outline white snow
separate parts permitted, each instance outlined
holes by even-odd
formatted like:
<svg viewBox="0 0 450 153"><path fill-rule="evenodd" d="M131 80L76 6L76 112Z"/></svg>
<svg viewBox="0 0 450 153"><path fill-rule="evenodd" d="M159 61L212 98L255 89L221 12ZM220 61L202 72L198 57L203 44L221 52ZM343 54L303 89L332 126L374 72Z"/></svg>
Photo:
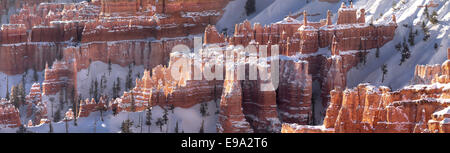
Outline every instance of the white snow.
<svg viewBox="0 0 450 153"><path fill-rule="evenodd" d="M440 4L437 8L429 8L430 15L434 9L438 12L438 16L439 24L433 25L429 22L426 23L430 30L431 38L427 41L422 40L424 35L421 26L421 21L425 20L423 13L424 9L417 6L428 4L431 0L419 0L409 1L405 4L397 4L399 10L395 11L392 8L392 1L388 2L377 0L361 0L354 3L355 7L365 8L367 13L367 22L383 13L383 17L388 17L393 14L397 17L398 28L394 40L380 48L380 58L375 58L375 50L371 50L367 58L367 64L354 68L347 73L347 87L354 87L360 83L368 82L375 85L383 85L398 89L408 84L413 77L416 65L435 64L442 64L447 58L447 49L449 46L449 30L450 26L449 22L450 16L448 9L450 1L442 0L434 0L434 2ZM395 49L395 45L402 42L404 38L408 39L409 33L409 28L403 27L402 24L415 25L413 31L418 30L419 35L415 37L415 46L409 46L411 53L411 57L405 61L402 65L399 65L401 56L400 52ZM388 71L383 82L381 82L382 78L382 73L381 68L383 64L387 64ZM381 23L391 19L380 18L377 22ZM438 50L433 49L436 42L440 46Z"/></svg>
<svg viewBox="0 0 450 153"><path fill-rule="evenodd" d="M204 133L216 133L216 125L217 117L216 113L217 109L215 101L207 102L209 116L202 117L200 113L200 103L188 109L175 107L174 112L168 109L168 128L167 125L162 126L162 132L155 122L157 119L163 116L163 109L158 106L152 107L152 124L150 128L150 133L165 133L167 129L169 133L174 133L176 124L178 121L179 134L183 131L186 133L198 133L200 129L203 119L204 121ZM119 133L122 122L128 119L134 122L131 130L135 133L141 133L140 120L142 123L142 133L149 133L149 127L145 124L146 118L146 112L121 112L114 117L111 110L103 113L103 117L104 121L101 121L101 116L99 111L90 114L90 117L79 118L77 122L78 126L74 126L74 121L68 121L67 124L69 133ZM27 131L38 133L49 133L49 124L43 124L32 127L27 127ZM51 123L55 133L66 133L66 122L62 121L57 123ZM0 133L14 133L18 128L1 128Z"/></svg>

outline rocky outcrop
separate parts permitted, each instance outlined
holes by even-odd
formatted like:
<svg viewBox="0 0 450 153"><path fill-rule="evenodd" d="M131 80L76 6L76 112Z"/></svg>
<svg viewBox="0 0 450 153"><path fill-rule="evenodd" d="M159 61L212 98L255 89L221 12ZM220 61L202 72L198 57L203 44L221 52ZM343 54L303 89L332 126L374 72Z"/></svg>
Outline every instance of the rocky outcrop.
<svg viewBox="0 0 450 153"><path fill-rule="evenodd" d="M108 108L104 99L101 97L98 102L98 104L94 99L88 100L90 99L82 100L80 101L79 106L79 110L77 118L84 117L88 117L92 111L93 112L102 110L106 110Z"/></svg>
<svg viewBox="0 0 450 153"><path fill-rule="evenodd" d="M1 99L0 102L0 126L5 127L11 128L15 128L21 126L19 111L14 105L5 99Z"/></svg>
<svg viewBox="0 0 450 153"><path fill-rule="evenodd" d="M448 106L448 99L442 99L442 95L447 92L444 87L422 86L411 86L398 91L390 92L388 88L384 87L377 88L366 84L362 84L353 89L348 89L344 91L336 90L332 91L330 107L328 107L326 117L324 121L323 128L322 132L331 131L342 133L357 133L361 132L366 133L378 132L389 133L401 133L418 132L416 133L430 132L428 124L434 112L441 110ZM299 126L297 131L301 131L306 132L313 129L318 129L318 127Z"/></svg>
<svg viewBox="0 0 450 153"><path fill-rule="evenodd" d="M291 125L283 125L282 131L287 132L329 132L331 128L333 132L352 133L360 132L369 133L374 132L411 133L448 132L447 112L450 101L449 90L447 86L449 82L447 78L450 74L449 65L450 60L446 60L441 66L437 65L431 66L417 66L414 79L420 85L411 85L397 91L391 92L389 88L385 87L376 87L366 84L361 84L357 87L353 89L347 89L343 92L341 88L337 88L330 93L331 99L322 128L318 127Z"/></svg>
<svg viewBox="0 0 450 153"><path fill-rule="evenodd" d="M98 1L74 3L42 3L38 5L24 5L19 13L11 16L10 24L4 24L0 33L0 46L2 51L0 56L5 62L0 63L0 71L12 75L22 73L28 69L43 70L46 62L51 64L54 60L63 58L71 60L76 56L80 64L79 69L88 67L91 62L98 60L124 66L134 63L140 65L145 65L148 70L160 64L166 64L172 47L178 44L189 44L192 40L191 35L203 33L207 25L216 23L220 18L228 0L214 1L206 0L184 1L180 0L159 2L147 0L130 1L126 0L112 1L103 1ZM78 50L87 52L68 52L64 53L64 47L80 44ZM108 51L108 55L103 58L94 55ZM170 12L164 9L171 8ZM155 57L153 59L143 57Z"/></svg>
<svg viewBox="0 0 450 153"><path fill-rule="evenodd" d="M280 85L278 89L277 99L277 103L279 110L280 118L283 123L287 123L310 124L312 115L312 106L311 102L312 94L312 78L308 71L308 62L304 61L296 61L289 60L285 61L281 61L280 66Z"/></svg>
<svg viewBox="0 0 450 153"><path fill-rule="evenodd" d="M243 112L242 101L242 93L241 82L237 80L230 80L231 75L234 75L234 70L227 72L227 77L225 78L224 87L220 104L220 109L217 126L217 131L220 133L252 133L254 132L250 125L246 120Z"/></svg>
<svg viewBox="0 0 450 153"><path fill-rule="evenodd" d="M34 125L39 125L43 123L47 122L48 117L47 116L47 108L46 104L42 101L42 93L40 84L36 83L34 84L33 84L30 90L30 92L26 97L26 108L27 112L26 114L26 118L30 118L31 123L32 127Z"/></svg>
<svg viewBox="0 0 450 153"><path fill-rule="evenodd" d="M436 112L432 114L432 119L428 121L428 127L430 132L435 133L450 133L450 107L448 107L440 111Z"/></svg>
<svg viewBox="0 0 450 153"><path fill-rule="evenodd" d="M43 91L43 95L54 95L58 93L63 91L67 93L76 93L76 81L76 74L73 73L77 71L73 71L74 67L75 66L73 66L67 62L59 61L55 61L52 68L48 68L48 65L46 66L45 71L43 86L42 85ZM71 96L75 96L77 95L73 95Z"/></svg>
<svg viewBox="0 0 450 153"><path fill-rule="evenodd" d="M323 48L327 47L331 48L332 55L338 55L342 52L358 50L368 50L381 47L388 42L393 39L397 25L394 15L392 21L383 25L376 25L365 23L365 15L357 16L357 9L352 6L347 6L343 4L339 10L338 15L338 21L335 25L331 23L331 12L327 12L327 22L308 22L307 15L307 11L303 12L303 23L289 16L282 21L264 26L256 23L253 27L248 20L235 26L234 35L224 39L233 45L241 45L246 46L253 40L260 45L275 44L280 45L280 53L284 55L296 55L297 53L308 54L319 52L319 48ZM364 14L365 10L361 9L359 14Z"/></svg>

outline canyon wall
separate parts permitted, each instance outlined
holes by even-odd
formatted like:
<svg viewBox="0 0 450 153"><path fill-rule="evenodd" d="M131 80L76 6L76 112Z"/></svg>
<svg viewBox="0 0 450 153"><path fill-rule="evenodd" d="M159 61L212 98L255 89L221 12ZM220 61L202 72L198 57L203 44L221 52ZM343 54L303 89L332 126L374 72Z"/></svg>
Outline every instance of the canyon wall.
<svg viewBox="0 0 450 153"><path fill-rule="evenodd" d="M450 65L449 67L450 60L446 60L442 65L416 66L414 81L420 84L407 86L402 89L396 91L392 91L387 87L377 87L366 84L361 84L354 88L345 90L338 88L330 92L331 98L330 104L327 110L323 125L319 126L305 126L294 124L284 124L282 132L292 133L301 132L315 132L364 133L429 133L448 133L449 126L448 111L450 107L449 95L450 91L447 86L450 82Z"/></svg>
<svg viewBox="0 0 450 153"><path fill-rule="evenodd" d="M5 64L0 64L0 70L10 75L19 74L31 68L41 71L47 61L50 65L56 59L76 57L73 52L64 53L66 47L70 48L74 46L85 52L78 52L77 60L81 65L79 69L86 68L90 62L98 60L99 56L89 56L108 51L108 57L99 61L122 65L128 65L134 62L143 65L150 69L159 64L167 64L171 48L177 44L189 44L192 39L191 35L203 33L206 26L210 24L215 24L221 17L228 0L223 0L219 3L209 0L186 1L182 0L158 2L147 0L129 1L125 0L107 1L98 1L74 3L45 3L24 5L18 14L12 15L9 24L3 24L0 33L0 41L1 57L5 59ZM147 60L140 63L135 56L115 57L122 55L134 55L145 54L141 52L146 52L147 57L155 57L155 60ZM160 7L169 8L177 8L170 11L161 11ZM137 5L120 5L126 3L133 2ZM117 11L114 17L107 15ZM139 46L143 48L134 50L134 46ZM141 56L142 61L146 56ZM132 11L137 13L125 13Z"/></svg>

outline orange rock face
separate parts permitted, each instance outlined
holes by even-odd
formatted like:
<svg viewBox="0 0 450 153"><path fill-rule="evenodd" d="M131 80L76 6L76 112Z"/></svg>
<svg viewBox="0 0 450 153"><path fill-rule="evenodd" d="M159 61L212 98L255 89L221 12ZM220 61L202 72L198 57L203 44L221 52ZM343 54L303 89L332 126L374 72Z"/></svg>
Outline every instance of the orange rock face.
<svg viewBox="0 0 450 153"><path fill-rule="evenodd" d="M42 95L41 88L40 84L36 83L32 85L29 95L26 96L26 102L27 118L32 117L30 121L31 121L31 125L40 125L43 120L47 120L47 107L43 101L42 100Z"/></svg>
<svg viewBox="0 0 450 153"><path fill-rule="evenodd" d="M0 102L0 126L4 127L15 128L20 126L21 125L19 111L15 106L8 101L4 99L1 99Z"/></svg>
<svg viewBox="0 0 450 153"><path fill-rule="evenodd" d="M237 80L229 80L228 75L226 79L228 79L224 83L224 88L222 94L222 98L220 104L220 111L217 126L217 131L220 133L252 133L254 132L249 123L247 122L243 113L242 100L242 93L241 82Z"/></svg>
<svg viewBox="0 0 450 153"><path fill-rule="evenodd" d="M335 90L331 92L331 103L327 110L327 114L324 121L323 127L327 129L332 129L332 131L342 133L357 133L361 132L366 133L378 132L389 133L408 133L412 132L419 133L427 133L433 131L440 131L438 121L431 121L432 114L448 106L448 99L440 99L440 95L446 92L443 88L413 86L393 92L389 92L389 89L385 87L377 88L366 84L362 84L354 89L348 89L344 91ZM303 126L299 132L306 132L319 127L309 127ZM286 130L286 132L293 132Z"/></svg>
<svg viewBox="0 0 450 153"><path fill-rule="evenodd" d="M59 92L64 90L68 93L72 93L72 90L77 90L75 89L76 85L76 75L73 70L75 68L70 64L66 62L56 61L55 61L52 68L50 69L49 70L48 65L45 70L45 77L42 88L43 88L43 94L46 95L53 95Z"/></svg>
<svg viewBox="0 0 450 153"><path fill-rule="evenodd" d="M125 66L135 61L140 65L145 65L149 70L157 65L167 63L171 48L178 44L189 44L192 40L189 35L203 33L207 25L216 23L222 15L228 0L215 1L207 0L184 1L180 0L172 1L158 1L144 0L130 1L126 0L110 1L98 1L74 3L42 3L38 6L27 3L19 13L11 16L10 24L4 24L0 31L0 46L2 51L0 57L4 59L0 67L0 71L13 75L22 73L26 70L32 68L39 71L43 70L46 62L51 63L57 58L72 59L71 57L82 57L76 59L80 63L79 69L86 68L93 61L97 60ZM83 56L72 53L66 54L64 48L75 43L82 43L78 49L85 51ZM139 54L146 54L140 58L135 57ZM112 45L108 41L119 41ZM104 56L103 52L108 52L108 56ZM143 57L153 57L156 59L145 58ZM101 56L94 56L101 52ZM172 9L168 12L166 8ZM170 40L165 38L175 38ZM122 53L126 51L126 56ZM181 39L178 37L187 37Z"/></svg>
<svg viewBox="0 0 450 153"><path fill-rule="evenodd" d="M89 116L91 112L102 110L106 110L108 108L104 99L102 98L101 97L98 103L93 99L89 100L90 99L82 100L80 101L79 106L79 111L77 114L79 115L76 117L87 117Z"/></svg>
<svg viewBox="0 0 450 153"><path fill-rule="evenodd" d="M331 99L323 125L314 127L310 126L283 125L282 132L328 132L330 128L333 132L352 133L357 133L361 132L368 133L376 132L391 133L448 133L448 116L449 99L448 78L449 73L448 64L450 60L447 60L442 66L438 65L428 66L416 66L415 76L414 80L421 85L411 85L397 91L391 92L389 88L385 87L378 88L367 84L361 84L356 88L343 91L339 87L331 92Z"/></svg>
<svg viewBox="0 0 450 153"><path fill-rule="evenodd" d="M287 123L310 124L312 115L311 107L312 85L312 78L308 71L308 62L304 61L297 62L291 61L282 61L280 64L280 84L277 97L277 102L279 109L280 118L283 122Z"/></svg>
<svg viewBox="0 0 450 153"><path fill-rule="evenodd" d="M276 44L280 45L280 54L292 56L298 53L307 54L316 53L321 48L330 47L332 50L332 55L338 55L342 52L358 50L367 50L380 47L393 39L397 25L394 15L391 22L384 25L375 26L370 24L365 23L365 15L357 16L357 9L352 6L348 6L342 5L338 13L338 20L337 24L331 24L331 12L328 13L327 22L308 22L307 16L307 12L303 13L304 19L303 23L291 17L287 17L282 21L270 25L262 26L256 23L253 27L248 20L244 22L236 25L234 35L224 39L228 40L231 45L241 45L246 46L254 40L257 44L264 45ZM359 11L364 14L365 10L363 9Z"/></svg>

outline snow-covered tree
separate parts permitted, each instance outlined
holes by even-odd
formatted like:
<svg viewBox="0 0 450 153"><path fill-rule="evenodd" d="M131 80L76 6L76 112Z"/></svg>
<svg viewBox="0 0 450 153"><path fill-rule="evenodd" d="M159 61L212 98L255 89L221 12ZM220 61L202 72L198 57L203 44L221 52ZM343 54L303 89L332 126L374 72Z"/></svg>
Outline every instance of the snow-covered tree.
<svg viewBox="0 0 450 153"><path fill-rule="evenodd" d="M388 71L387 68L387 64L383 64L382 68L381 68L383 76L382 74L382 82L384 82L385 76L386 75Z"/></svg>

